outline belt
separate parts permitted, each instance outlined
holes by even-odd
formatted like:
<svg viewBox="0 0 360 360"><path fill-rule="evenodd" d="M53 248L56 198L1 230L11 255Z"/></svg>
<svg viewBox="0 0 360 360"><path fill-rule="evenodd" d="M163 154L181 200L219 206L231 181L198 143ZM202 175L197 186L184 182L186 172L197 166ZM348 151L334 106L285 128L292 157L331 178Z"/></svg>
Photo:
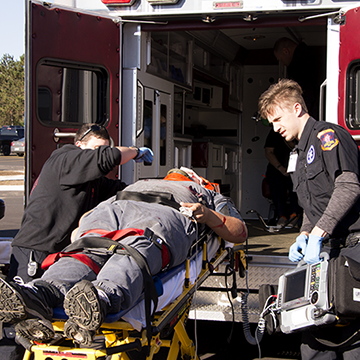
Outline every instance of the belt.
<svg viewBox="0 0 360 360"><path fill-rule="evenodd" d="M346 237L345 244L345 246L348 247L352 247L356 245L359 242L360 238L360 231L356 231L351 233Z"/></svg>

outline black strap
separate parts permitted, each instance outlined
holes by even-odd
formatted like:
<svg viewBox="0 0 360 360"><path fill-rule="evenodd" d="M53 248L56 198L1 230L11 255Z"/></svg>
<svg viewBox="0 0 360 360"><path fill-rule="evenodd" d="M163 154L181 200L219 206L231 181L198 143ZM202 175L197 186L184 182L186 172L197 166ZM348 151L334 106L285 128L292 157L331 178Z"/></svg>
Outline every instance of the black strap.
<svg viewBox="0 0 360 360"><path fill-rule="evenodd" d="M110 254L117 253L129 255L133 258L141 270L143 278L145 301L145 307L146 327L149 350L150 352L150 346L152 334L151 326L151 322L158 303L158 296L152 275L149 268L146 260L138 250L132 247L107 238L95 236L86 236L88 237L83 237L66 247L62 252L69 252L78 250L80 251L84 249L103 249ZM154 309L151 313L151 300L154 304Z"/></svg>
<svg viewBox="0 0 360 360"><path fill-rule="evenodd" d="M173 194L169 193L161 192L149 192L151 191L143 192L123 191L118 191L116 196L116 200L131 200L144 202L151 203L155 203L163 205L169 206L179 211L180 204L175 201Z"/></svg>
<svg viewBox="0 0 360 360"><path fill-rule="evenodd" d="M360 329L358 330L357 330L350 336L347 339L340 343L335 343L329 340L321 339L314 336L317 341L322 344L326 346L331 348L334 347L347 347L353 344L357 341L360 340Z"/></svg>
<svg viewBox="0 0 360 360"><path fill-rule="evenodd" d="M75 251L80 251L86 249L104 249L103 253L107 253L112 254L116 252L120 245L118 242L108 238L97 236L85 236L80 238L63 249L61 252L65 253Z"/></svg>
<svg viewBox="0 0 360 360"><path fill-rule="evenodd" d="M156 310L158 302L158 297L154 282L150 272L150 270L146 261L142 254L135 249L127 245L121 245L129 254L136 262L141 270L143 277L144 288L145 298L145 307L146 327L148 343L148 352L150 352L151 337L152 337L151 323L153 315ZM151 312L151 299L154 304L154 308L153 312Z"/></svg>

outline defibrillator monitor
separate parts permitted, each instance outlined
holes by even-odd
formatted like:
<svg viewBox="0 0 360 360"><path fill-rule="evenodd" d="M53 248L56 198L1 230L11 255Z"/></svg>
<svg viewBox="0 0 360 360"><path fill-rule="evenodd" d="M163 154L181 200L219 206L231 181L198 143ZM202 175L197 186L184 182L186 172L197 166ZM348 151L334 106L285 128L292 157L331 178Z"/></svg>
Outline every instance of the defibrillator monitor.
<svg viewBox="0 0 360 360"><path fill-rule="evenodd" d="M293 308L309 303L306 289L307 283L307 278L308 266L303 266L305 267L298 268L293 271L286 273L279 279L278 302L278 307L281 307L282 309Z"/></svg>
<svg viewBox="0 0 360 360"><path fill-rule="evenodd" d="M327 260L314 264L305 264L287 272L279 278L277 301L277 309L280 313L281 322L280 327L282 332L288 333L312 326L317 326L330 323L335 321L335 316L324 311L329 307L328 294L328 261Z"/></svg>

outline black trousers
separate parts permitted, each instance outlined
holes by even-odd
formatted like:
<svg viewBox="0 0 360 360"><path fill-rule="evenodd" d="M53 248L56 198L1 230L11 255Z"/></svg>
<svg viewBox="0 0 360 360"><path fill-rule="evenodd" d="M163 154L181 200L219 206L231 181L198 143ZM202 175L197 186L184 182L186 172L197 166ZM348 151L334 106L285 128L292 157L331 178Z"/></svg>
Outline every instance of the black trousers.
<svg viewBox="0 0 360 360"><path fill-rule="evenodd" d="M36 278L40 278L44 272L41 268L41 264L46 257L47 257L49 253L17 246L13 246L10 261L10 265L9 272L7 278L8 280L12 280L16 276L20 276L24 281L26 283ZM32 276L30 276L29 271L29 264L30 260L34 261L37 265L36 266L36 270Z"/></svg>
<svg viewBox="0 0 360 360"><path fill-rule="evenodd" d="M43 252L15 246L12 249L9 272L7 275L7 280L11 282L15 276L19 276L23 279L25 283L29 282L35 278L39 278L43 274L43 270L41 270L41 264L48 254ZM13 325L7 324L3 324L2 338L0 341L0 352L2 360L21 360L23 357L25 349L20 345L15 342L15 330ZM30 256L33 261L37 263L37 268L33 276L30 276L28 272L28 267Z"/></svg>

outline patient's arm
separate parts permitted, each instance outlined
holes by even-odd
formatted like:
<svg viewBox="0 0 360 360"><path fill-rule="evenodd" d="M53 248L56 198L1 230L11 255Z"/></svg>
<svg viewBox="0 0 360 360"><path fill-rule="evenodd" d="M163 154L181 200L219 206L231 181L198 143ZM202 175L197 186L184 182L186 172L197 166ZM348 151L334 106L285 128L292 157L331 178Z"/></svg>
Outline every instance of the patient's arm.
<svg viewBox="0 0 360 360"><path fill-rule="evenodd" d="M240 219L230 216L226 216L222 214L212 210L203 205L199 203L180 203L181 206L190 208L193 212L193 215L197 222L206 224L219 236L223 239L230 242L235 243L241 243L245 241L248 235L247 228L244 222Z"/></svg>

